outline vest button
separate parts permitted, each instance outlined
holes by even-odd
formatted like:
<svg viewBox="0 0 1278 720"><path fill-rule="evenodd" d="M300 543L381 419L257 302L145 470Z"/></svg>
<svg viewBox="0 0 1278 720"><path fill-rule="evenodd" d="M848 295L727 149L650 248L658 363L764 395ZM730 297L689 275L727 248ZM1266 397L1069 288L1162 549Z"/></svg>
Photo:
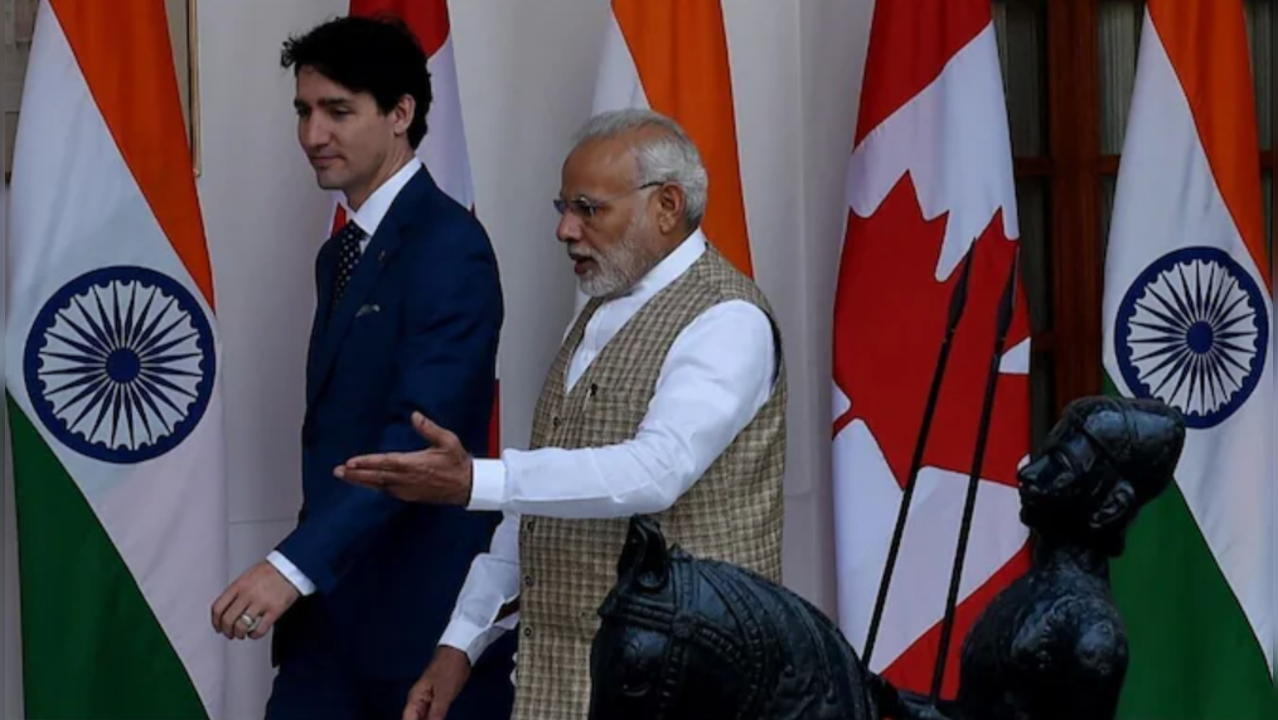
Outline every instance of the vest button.
<svg viewBox="0 0 1278 720"><path fill-rule="evenodd" d="M532 519L528 519L524 524L525 530L529 532L533 531L536 522Z"/></svg>
<svg viewBox="0 0 1278 720"><path fill-rule="evenodd" d="M533 632L531 626L524 626L523 631L523 635L526 637L531 637Z"/></svg>
<svg viewBox="0 0 1278 720"><path fill-rule="evenodd" d="M535 583L534 577L530 574L524 575L524 585L530 587L534 585Z"/></svg>
<svg viewBox="0 0 1278 720"><path fill-rule="evenodd" d="M560 426L560 419L557 415L552 418L552 427L557 428Z"/></svg>

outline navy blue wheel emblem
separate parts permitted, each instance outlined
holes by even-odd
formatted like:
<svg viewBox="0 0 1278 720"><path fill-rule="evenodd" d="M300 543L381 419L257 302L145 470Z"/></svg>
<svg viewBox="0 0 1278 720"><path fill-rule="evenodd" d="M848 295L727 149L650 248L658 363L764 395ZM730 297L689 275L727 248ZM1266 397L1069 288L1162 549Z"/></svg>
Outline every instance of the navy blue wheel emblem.
<svg viewBox="0 0 1278 720"><path fill-rule="evenodd" d="M172 450L197 426L208 405L215 377L214 338L202 307L183 285L162 273L139 267L109 267L85 274L64 285L47 302L36 317L24 350L24 374L30 399L43 425L66 446L84 455L107 462L127 464L150 460Z"/></svg>
<svg viewBox="0 0 1278 720"><path fill-rule="evenodd" d="M1264 295L1255 280L1230 255L1216 248L1192 247L1166 254L1143 271L1127 292L1118 309L1114 338L1119 368L1129 388L1135 395L1155 398L1181 410L1188 427L1200 429L1216 426L1237 411L1253 392L1263 372L1268 346L1269 321Z"/></svg>

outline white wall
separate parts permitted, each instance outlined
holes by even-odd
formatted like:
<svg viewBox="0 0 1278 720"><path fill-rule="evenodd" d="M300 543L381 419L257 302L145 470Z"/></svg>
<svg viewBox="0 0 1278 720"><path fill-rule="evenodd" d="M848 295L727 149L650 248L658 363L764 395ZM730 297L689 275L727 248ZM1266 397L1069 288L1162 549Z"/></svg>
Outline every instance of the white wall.
<svg viewBox="0 0 1278 720"><path fill-rule="evenodd" d="M290 529L300 500L298 441L303 399L303 369L313 296L313 258L324 233L330 200L318 188L294 139L291 75L278 66L280 42L343 10L349 0L215 0L198 4L203 171L199 186L214 264L228 420L232 577L260 558ZM775 306L785 339L791 389L785 582L829 612L835 611L828 455L830 424L830 322L834 281L846 210L844 182L873 0L778 2L774 0L725 0L746 208L758 281ZM508 311L501 351L503 438L508 445L526 446L533 403L571 309L573 278L553 235L556 218L551 205L570 134L588 115L608 7L606 0L453 0L450 5L477 210L497 247ZM260 718L272 678L264 643L235 643L229 661L228 718ZM4 707L17 718L17 663L6 662ZM5 660L18 651L11 613L6 613ZM12 524L6 520L5 553L13 549ZM6 563L6 600L12 599L11 567Z"/></svg>

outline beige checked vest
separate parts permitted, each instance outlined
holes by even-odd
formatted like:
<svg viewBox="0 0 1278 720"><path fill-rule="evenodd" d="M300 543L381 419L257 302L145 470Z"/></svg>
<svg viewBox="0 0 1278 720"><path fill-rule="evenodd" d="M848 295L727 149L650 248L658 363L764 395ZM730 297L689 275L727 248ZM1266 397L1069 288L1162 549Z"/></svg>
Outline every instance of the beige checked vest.
<svg viewBox="0 0 1278 720"><path fill-rule="evenodd" d="M571 391L565 394L567 367L599 302L592 300L572 327L550 369L533 418L532 447L575 448L605 446L633 438L646 411L667 353L680 331L711 306L733 299L756 304L776 326L769 304L754 284L710 247L686 272L647 302L605 346ZM616 568L629 520L567 520L524 516L520 532L521 594L515 720L585 720L589 706L589 647L599 626L598 608L616 580ZM771 396L753 420L673 508L656 516L670 544L678 543L692 553L739 564L780 582L786 397L785 366L777 344L777 378Z"/></svg>

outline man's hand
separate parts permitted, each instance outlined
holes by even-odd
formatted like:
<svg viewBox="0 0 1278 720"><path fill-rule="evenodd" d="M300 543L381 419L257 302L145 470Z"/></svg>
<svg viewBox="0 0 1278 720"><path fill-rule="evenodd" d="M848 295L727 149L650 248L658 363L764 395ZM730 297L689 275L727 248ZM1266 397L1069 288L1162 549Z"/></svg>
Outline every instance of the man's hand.
<svg viewBox="0 0 1278 720"><path fill-rule="evenodd" d="M468 656L461 651L447 646L439 646L431 663L409 693L403 714L403 720L444 720L450 707L468 680L471 670Z"/></svg>
<svg viewBox="0 0 1278 720"><path fill-rule="evenodd" d="M245 572L227 588L212 606L212 624L215 630L229 639L261 639L298 598L300 592L268 561L261 561ZM245 622L246 617L253 619L255 624Z"/></svg>
<svg viewBox="0 0 1278 720"><path fill-rule="evenodd" d="M433 423L420 413L415 412L412 418L414 429L432 445L427 449L415 452L378 454L354 457L335 469L333 475L347 482L383 492L405 501L423 503L465 506L470 500L473 478L473 462L455 434Z"/></svg>

